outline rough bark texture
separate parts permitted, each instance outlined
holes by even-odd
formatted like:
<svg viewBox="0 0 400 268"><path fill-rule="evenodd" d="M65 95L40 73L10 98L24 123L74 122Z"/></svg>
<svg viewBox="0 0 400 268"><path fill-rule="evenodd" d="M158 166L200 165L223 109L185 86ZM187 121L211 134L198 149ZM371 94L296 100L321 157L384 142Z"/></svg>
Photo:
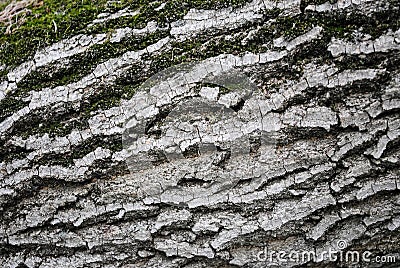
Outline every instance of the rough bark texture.
<svg viewBox="0 0 400 268"><path fill-rule="evenodd" d="M0 184L0 267L271 267L398 267L400 259L400 180L399 176L400 94L400 1L378 0L302 1L298 0L256 1L249 2L207 2L200 5L180 1L149 3L135 9L128 6L113 13L103 13L77 33L36 51L21 60L21 64L0 63L2 78L0 85ZM164 154L163 126L179 125L186 112L180 109L197 97L213 100L230 108L239 121L221 118L212 123L221 127L226 144L204 131L197 138L184 136L185 124L172 134L182 144L183 157L171 159ZM257 257L262 249L291 251L336 249L340 240L346 241L342 251L371 252L371 257L392 255L398 260L394 263L362 262L350 264L342 261L320 260L275 264ZM136 146L137 154L150 155L151 168L133 168L122 140L126 119L146 122L143 133L150 146ZM255 86L253 94L248 98L232 93L232 88L204 79L205 73L222 76L246 75ZM192 63L188 69L175 71L186 76L163 77L154 83L142 84L151 76L179 63ZM199 154L199 140L208 140L218 145L217 150ZM235 141L249 140L248 152L234 154ZM260 131L274 132L273 145L263 143ZM141 18L146 23L141 27L121 26ZM168 117L174 110L179 112L169 122Z"/></svg>

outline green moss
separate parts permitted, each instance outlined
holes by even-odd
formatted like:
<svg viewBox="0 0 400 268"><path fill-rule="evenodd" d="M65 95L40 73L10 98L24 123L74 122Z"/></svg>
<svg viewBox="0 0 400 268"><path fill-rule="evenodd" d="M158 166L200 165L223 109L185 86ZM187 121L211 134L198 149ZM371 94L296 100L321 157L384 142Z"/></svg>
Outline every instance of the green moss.
<svg viewBox="0 0 400 268"><path fill-rule="evenodd" d="M9 35L2 35L0 38L0 62L12 67L16 66L32 56L37 49L45 47L53 43L79 33L86 33L107 32L117 27L132 27L137 28L144 27L149 20L156 21L162 26L168 23L182 18L190 8L204 8L208 9L242 5L247 2L243 0L195 1L188 1L176 0L168 1L163 9L159 11L154 10L160 3L150 3L150 1L131 1L125 0L111 6L104 0L96 1L92 0L72 1L73 0L63 1L45 0L41 7L33 8L32 13L24 24L15 29L13 33ZM141 14L133 17L125 17L97 24L89 29L85 28L88 23L95 19L98 14L102 12L112 12L125 7L129 7L132 11L139 8Z"/></svg>
<svg viewBox="0 0 400 268"><path fill-rule="evenodd" d="M5 7L10 3L11 3L11 0L6 0L8 1L4 1L0 2L0 11L4 10Z"/></svg>
<svg viewBox="0 0 400 268"><path fill-rule="evenodd" d="M168 1L163 9L157 11L153 10L159 6L161 2L152 2L148 0L134 1L125 0L117 2L102 0L97 1L91 0L74 1L70 0L66 1L45 0L43 6L33 9L32 15L28 17L27 21L10 35L1 35L0 40L0 47L2 52L0 56L0 62L4 63L9 66L15 66L34 54L34 51L67 37L80 32L90 33L107 32L117 27L132 27L137 28L144 27L148 21L157 21L161 27L168 23L182 18L190 8L207 9L242 6L250 0L195 0L191 1L177 0ZM295 17L279 17L269 32L282 32L285 36L293 37L306 31L316 22L322 24L317 14L312 14L312 16L299 18ZM95 18L101 12L112 12L125 7L133 10L140 9L140 14L133 17L124 17L97 24L90 28L86 29L87 24ZM399 16L394 12L388 11L377 20L369 20L365 25L365 31L375 34L393 26L393 21L399 21L394 16ZM331 22L327 25L327 29L336 35L341 36L350 29L342 24L343 18L332 18ZM325 3L321 0L310 1L302 1L303 5ZM350 18L353 22L358 20ZM380 23L383 19L386 23ZM57 32L54 25L57 25Z"/></svg>
<svg viewBox="0 0 400 268"><path fill-rule="evenodd" d="M157 22L160 27L168 27L169 23L183 18L183 17L191 8L204 9L215 9L227 7L232 7L236 8L242 6L250 0L205 0L207 1L199 0L192 1L178 0L173 0L167 1L163 9L159 10L154 10L162 3L155 1L130 1L126 6L131 10L139 10L139 14L132 17L121 17L114 20L111 20L91 26L88 30L92 33L102 33L107 32L108 29L112 29L125 27L138 28L142 28L146 26L147 22L152 21Z"/></svg>
<svg viewBox="0 0 400 268"><path fill-rule="evenodd" d="M19 64L27 58L33 55L38 48L42 48L62 39L72 35L81 31L86 27L87 23L94 19L98 14L108 8L106 0L82 0L78 1L68 0L63 1L49 0L44 0L43 5L32 9L32 14L28 16L26 22L14 29L12 34L4 35L5 26L0 33L0 47L2 52L0 55L0 62L10 66L15 66Z"/></svg>
<svg viewBox="0 0 400 268"><path fill-rule="evenodd" d="M166 32L159 31L145 36L134 36L124 40L119 43L114 43L106 42L101 45L95 45L90 48L84 53L72 56L68 60L68 64L60 68L49 65L41 68L27 75L22 81L18 83L18 92L21 93L33 90L37 90L46 87L55 87L61 85L65 85L76 81L91 73L98 64L111 58L120 57L124 52L143 49L150 45L169 35Z"/></svg>

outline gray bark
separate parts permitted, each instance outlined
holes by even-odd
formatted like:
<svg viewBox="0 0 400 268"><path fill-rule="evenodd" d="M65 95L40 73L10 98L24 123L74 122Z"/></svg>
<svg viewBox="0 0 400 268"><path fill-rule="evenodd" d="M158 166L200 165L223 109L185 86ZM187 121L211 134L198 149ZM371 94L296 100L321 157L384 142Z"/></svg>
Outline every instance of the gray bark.
<svg viewBox="0 0 400 268"><path fill-rule="evenodd" d="M400 179L399 175L400 95L400 26L398 1L354 0L322 3L318 1L259 1L255 0L236 7L204 10L190 9L184 17L165 25L150 21L144 29L119 28L109 34L89 32L68 38L36 52L33 58L10 70L0 85L0 100L5 108L11 99L23 104L1 110L0 217L0 267L398 267L400 259ZM273 251L294 252L336 250L363 253L370 252L369 259L356 262L320 259L279 262L263 258L265 248L268 256ZM90 51L111 44L123 44L134 38L145 38L158 31L162 33L141 49L125 51L119 55L105 55L93 65L87 62ZM66 84L56 74L76 67L76 62L88 65L86 71ZM127 10L95 20L94 24L136 14ZM376 257L393 256L395 261L378 262ZM216 104L202 109L204 100ZM171 136L180 147L171 147ZM138 136L145 142L136 144ZM187 134L195 128L194 137ZM187 122L200 117L197 123ZM155 12L162 12L162 4ZM227 114L220 113L223 106ZM185 62L178 67L167 68Z"/></svg>

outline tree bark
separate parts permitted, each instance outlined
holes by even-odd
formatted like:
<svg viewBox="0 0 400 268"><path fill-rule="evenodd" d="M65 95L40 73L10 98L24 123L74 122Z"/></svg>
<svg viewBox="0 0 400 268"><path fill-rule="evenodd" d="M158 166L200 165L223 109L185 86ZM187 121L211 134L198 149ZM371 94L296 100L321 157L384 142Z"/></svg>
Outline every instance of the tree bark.
<svg viewBox="0 0 400 268"><path fill-rule="evenodd" d="M366 0L312 1L289 0L268 1L254 0L240 3L219 1L220 5L186 8L194 3L181 3L184 14L175 18L170 2L146 4L137 10L127 9L99 16L82 32L40 49L16 66L0 65L0 71L5 72L0 85L0 134L1 142L0 183L0 267L398 267L400 260L400 174L399 170L400 102L400 1ZM119 21L132 22L150 10L167 18L167 22L147 21L143 28L122 27ZM107 31L91 31L94 25L108 25ZM331 251L337 251L336 258L326 256ZM348 257L358 253L359 259Z"/></svg>

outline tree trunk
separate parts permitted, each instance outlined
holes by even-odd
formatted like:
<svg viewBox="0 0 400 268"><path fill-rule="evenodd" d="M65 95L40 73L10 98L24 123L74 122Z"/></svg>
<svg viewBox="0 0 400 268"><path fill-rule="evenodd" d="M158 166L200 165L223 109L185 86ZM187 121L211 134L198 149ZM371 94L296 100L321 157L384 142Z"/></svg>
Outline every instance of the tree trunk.
<svg viewBox="0 0 400 268"><path fill-rule="evenodd" d="M400 1L342 0L325 2L317 0L256 1L174 1L162 3L128 4L111 12L99 14L77 30L66 30L64 24L49 20L50 27L60 38L9 62L0 62L0 121L0 201L0 267L400 267L400 174L399 170L400 112ZM8 40L26 28L22 28L9 35ZM3 46L12 48L14 40ZM27 40L35 38L28 33Z"/></svg>

